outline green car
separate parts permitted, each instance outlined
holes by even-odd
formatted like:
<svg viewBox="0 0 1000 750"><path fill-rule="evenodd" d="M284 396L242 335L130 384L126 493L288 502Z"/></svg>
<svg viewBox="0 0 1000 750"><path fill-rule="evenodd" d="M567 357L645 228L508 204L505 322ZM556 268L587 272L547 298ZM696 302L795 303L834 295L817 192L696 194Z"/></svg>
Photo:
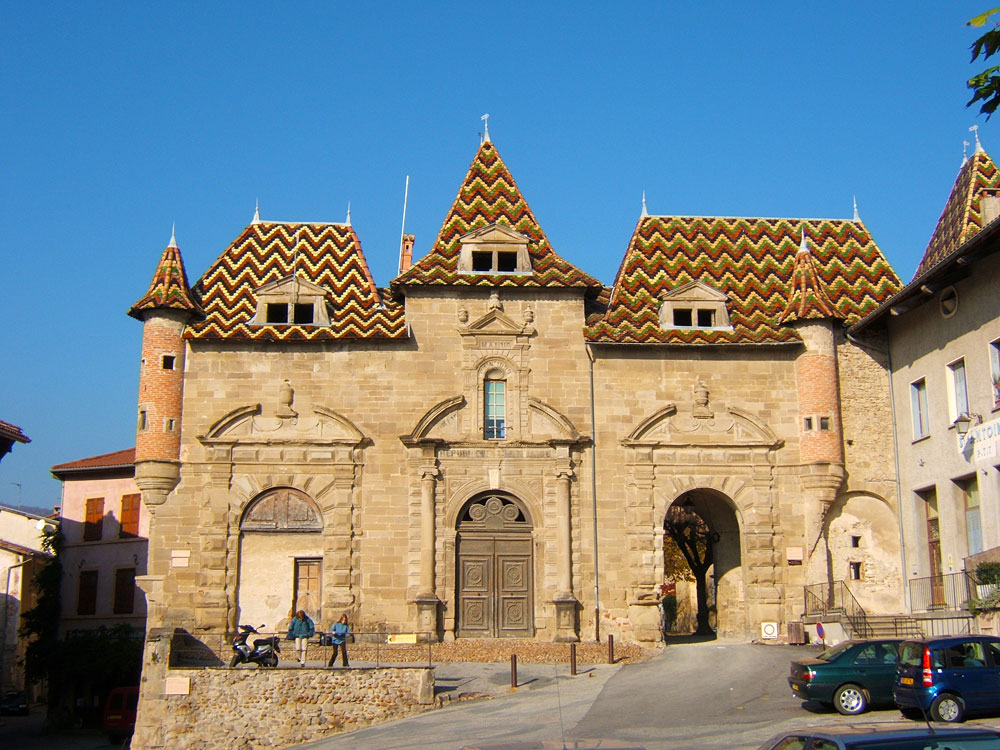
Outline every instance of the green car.
<svg viewBox="0 0 1000 750"><path fill-rule="evenodd" d="M860 714L868 710L870 706L880 704L894 705L893 688L897 673L898 648L903 639L875 639L843 642L824 651L815 658L792 661L788 682L796 698L833 706L840 713L846 715Z"/></svg>

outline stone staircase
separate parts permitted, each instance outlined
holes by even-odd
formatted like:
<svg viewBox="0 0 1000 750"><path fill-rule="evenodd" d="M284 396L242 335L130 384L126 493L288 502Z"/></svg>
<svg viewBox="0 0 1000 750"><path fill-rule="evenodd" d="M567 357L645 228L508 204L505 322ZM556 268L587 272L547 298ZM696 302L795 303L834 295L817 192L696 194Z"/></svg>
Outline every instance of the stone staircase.
<svg viewBox="0 0 1000 750"><path fill-rule="evenodd" d="M871 631L868 637L877 638L922 638L924 634L918 621L911 616L903 614L891 615L879 615L867 614L866 620Z"/></svg>

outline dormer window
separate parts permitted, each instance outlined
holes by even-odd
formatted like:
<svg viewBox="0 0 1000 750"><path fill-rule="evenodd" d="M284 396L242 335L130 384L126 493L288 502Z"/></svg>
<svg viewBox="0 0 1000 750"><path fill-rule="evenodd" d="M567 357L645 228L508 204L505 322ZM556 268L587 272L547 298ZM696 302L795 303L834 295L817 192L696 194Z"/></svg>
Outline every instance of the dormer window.
<svg viewBox="0 0 1000 750"><path fill-rule="evenodd" d="M298 277L290 276L265 285L257 290L258 302L256 313L250 325L330 325L326 301L326 292L324 288Z"/></svg>
<svg viewBox="0 0 1000 750"><path fill-rule="evenodd" d="M531 273L531 265L528 250L528 237L504 225L494 224L470 232L460 239L459 272L472 273L499 274Z"/></svg>
<svg viewBox="0 0 1000 750"><path fill-rule="evenodd" d="M726 295L701 282L690 282L678 288L660 294L661 304L659 312L660 324L662 328L691 328L717 330L732 330L726 306L727 299Z"/></svg>

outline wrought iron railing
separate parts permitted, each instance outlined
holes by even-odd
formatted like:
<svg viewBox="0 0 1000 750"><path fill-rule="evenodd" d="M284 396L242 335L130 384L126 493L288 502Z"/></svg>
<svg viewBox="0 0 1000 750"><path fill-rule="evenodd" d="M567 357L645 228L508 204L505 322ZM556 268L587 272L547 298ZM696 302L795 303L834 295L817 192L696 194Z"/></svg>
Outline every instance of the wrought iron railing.
<svg viewBox="0 0 1000 750"><path fill-rule="evenodd" d="M917 612L966 610L969 599L979 598L974 577L965 571L956 573L942 574L920 578L912 578L908 582L911 610Z"/></svg>
<svg viewBox="0 0 1000 750"><path fill-rule="evenodd" d="M820 616L829 618L833 617L848 625L853 637L864 638L873 637L874 631L868 621L867 614L843 580L818 583L805 586L805 616Z"/></svg>

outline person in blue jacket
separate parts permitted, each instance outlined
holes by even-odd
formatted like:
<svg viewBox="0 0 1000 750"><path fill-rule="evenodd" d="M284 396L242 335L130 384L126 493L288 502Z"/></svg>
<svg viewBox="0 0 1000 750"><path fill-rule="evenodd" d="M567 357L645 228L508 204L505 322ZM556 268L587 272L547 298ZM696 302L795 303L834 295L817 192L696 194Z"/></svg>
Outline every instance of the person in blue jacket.
<svg viewBox="0 0 1000 750"><path fill-rule="evenodd" d="M342 667L348 667L348 657L346 647L346 640L350 635L350 631L347 614L345 612L335 624L331 627L331 641L333 648L332 654L327 667L333 667L339 649L341 653L342 663Z"/></svg>
<svg viewBox="0 0 1000 750"><path fill-rule="evenodd" d="M314 635L315 631L315 627L313 621L308 617L304 611L300 609L295 614L290 623L287 636L287 640L294 640L296 651L298 655L300 666L304 667L306 663L306 655L308 639Z"/></svg>

